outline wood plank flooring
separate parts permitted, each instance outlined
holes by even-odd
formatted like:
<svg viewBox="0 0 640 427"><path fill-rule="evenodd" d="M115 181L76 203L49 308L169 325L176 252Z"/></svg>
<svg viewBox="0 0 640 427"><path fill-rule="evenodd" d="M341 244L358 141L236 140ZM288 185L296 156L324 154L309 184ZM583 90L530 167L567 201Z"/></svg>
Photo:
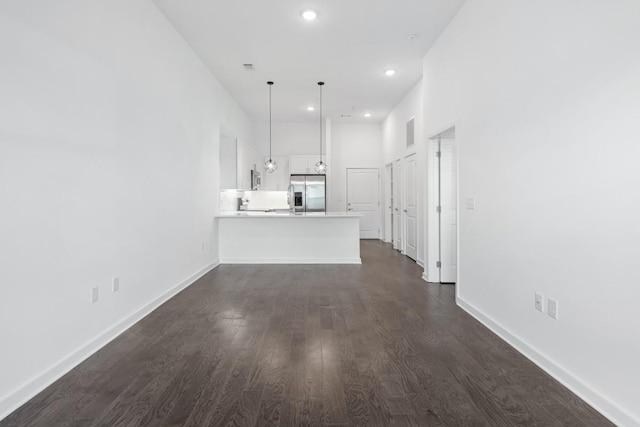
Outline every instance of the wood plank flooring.
<svg viewBox="0 0 640 427"><path fill-rule="evenodd" d="M423 283L419 266L379 241L362 241L363 265L222 265L142 320L4 420L0 426L458 426L606 426L613 425L455 305L453 286Z"/></svg>

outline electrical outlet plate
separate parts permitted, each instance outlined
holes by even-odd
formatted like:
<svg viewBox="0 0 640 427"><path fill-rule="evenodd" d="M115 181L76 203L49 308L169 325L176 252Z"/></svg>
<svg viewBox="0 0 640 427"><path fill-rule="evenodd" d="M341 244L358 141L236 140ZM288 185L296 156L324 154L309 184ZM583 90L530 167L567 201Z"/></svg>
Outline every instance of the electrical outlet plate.
<svg viewBox="0 0 640 427"><path fill-rule="evenodd" d="M119 291L119 277L117 276L113 278L112 285L112 289L114 293Z"/></svg>
<svg viewBox="0 0 640 427"><path fill-rule="evenodd" d="M91 303L94 303L98 301L99 297L99 287L92 287L91 294Z"/></svg>
<svg viewBox="0 0 640 427"><path fill-rule="evenodd" d="M535 309L541 312L544 312L544 297L543 295L539 293L535 293Z"/></svg>
<svg viewBox="0 0 640 427"><path fill-rule="evenodd" d="M549 298L548 301L547 314L552 318L557 320L558 318L558 313L559 305L558 301L551 298Z"/></svg>

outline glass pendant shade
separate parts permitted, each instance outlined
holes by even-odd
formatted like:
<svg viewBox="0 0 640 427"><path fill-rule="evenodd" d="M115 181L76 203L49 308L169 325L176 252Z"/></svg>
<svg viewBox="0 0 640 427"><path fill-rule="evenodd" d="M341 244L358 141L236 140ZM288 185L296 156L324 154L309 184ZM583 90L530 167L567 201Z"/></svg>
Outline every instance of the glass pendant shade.
<svg viewBox="0 0 640 427"><path fill-rule="evenodd" d="M278 167L277 162L274 160L270 159L266 161L264 165L265 172L270 173L272 173L276 171Z"/></svg>
<svg viewBox="0 0 640 427"><path fill-rule="evenodd" d="M321 161L320 161L316 163L314 168L317 174L326 174L327 170L327 164Z"/></svg>

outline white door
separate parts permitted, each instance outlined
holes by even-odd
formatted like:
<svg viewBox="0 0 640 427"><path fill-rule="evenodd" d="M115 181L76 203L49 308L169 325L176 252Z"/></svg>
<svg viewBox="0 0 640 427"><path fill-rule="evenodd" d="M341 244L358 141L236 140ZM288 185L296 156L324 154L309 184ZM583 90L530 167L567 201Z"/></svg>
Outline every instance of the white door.
<svg viewBox="0 0 640 427"><path fill-rule="evenodd" d="M417 260L417 202L416 179L416 153L406 157L405 163L404 182L405 205L403 211L405 227L405 254L414 260Z"/></svg>
<svg viewBox="0 0 640 427"><path fill-rule="evenodd" d="M396 160L393 165L393 175L394 179L393 192L393 211L394 215L393 218L394 228L393 239L394 248L402 252L403 250L403 230L401 217L402 203L402 193L401 188L402 168L400 160Z"/></svg>
<svg viewBox="0 0 640 427"><path fill-rule="evenodd" d="M386 177L385 180L385 199L384 208L385 216L384 234L385 236L384 241L389 243L393 242L393 173L392 164L387 164L385 168Z"/></svg>
<svg viewBox="0 0 640 427"><path fill-rule="evenodd" d="M360 239L374 239L379 238L379 169L371 169L349 168L347 171L347 209L352 212L360 214Z"/></svg>
<svg viewBox="0 0 640 427"><path fill-rule="evenodd" d="M441 263L440 274L440 283L453 283L457 282L457 165L455 140L440 140L440 197L440 259Z"/></svg>

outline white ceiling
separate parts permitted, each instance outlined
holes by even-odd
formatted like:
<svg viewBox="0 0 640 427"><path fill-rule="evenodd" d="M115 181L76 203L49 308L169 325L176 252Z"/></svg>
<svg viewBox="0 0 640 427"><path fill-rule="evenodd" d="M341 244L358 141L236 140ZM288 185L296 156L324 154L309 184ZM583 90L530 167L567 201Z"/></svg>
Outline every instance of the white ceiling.
<svg viewBox="0 0 640 427"><path fill-rule="evenodd" d="M318 81L325 81L323 100L325 115L336 121L381 121L421 77L422 58L462 5L464 0L153 0L156 4L254 121L268 121L268 80L273 80L273 121L318 121L318 110L311 113L304 110L307 105L317 106L319 98ZM311 23L302 19L299 13L308 8L316 10L319 17ZM397 69L395 77L387 77L382 73L389 68ZM247 72L243 66L246 62L253 64L256 69ZM365 112L372 113L369 119L362 117ZM409 34L417 34L411 40Z"/></svg>

